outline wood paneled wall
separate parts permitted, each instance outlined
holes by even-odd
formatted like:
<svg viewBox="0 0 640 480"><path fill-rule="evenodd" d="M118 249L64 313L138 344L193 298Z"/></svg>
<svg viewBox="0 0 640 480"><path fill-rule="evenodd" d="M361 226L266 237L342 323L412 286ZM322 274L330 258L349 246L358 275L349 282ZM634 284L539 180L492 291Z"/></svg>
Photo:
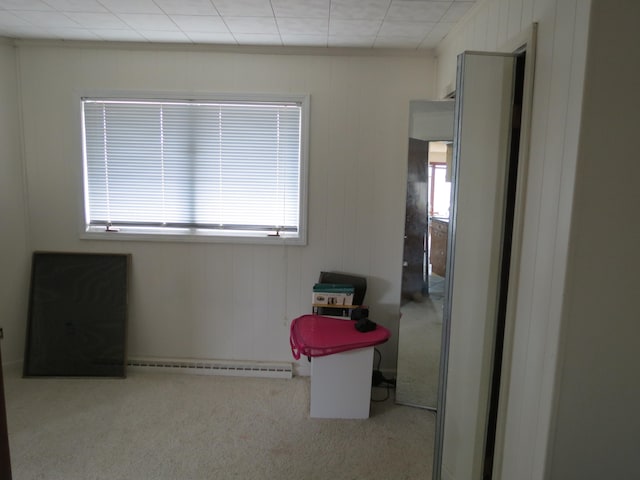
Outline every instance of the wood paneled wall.
<svg viewBox="0 0 640 480"><path fill-rule="evenodd" d="M30 252L25 202L25 180L23 174L21 131L20 120L16 49L10 42L0 39L0 274L0 326L4 330L3 351L3 360L6 364L22 360L24 348L28 283L30 268Z"/></svg>
<svg viewBox="0 0 640 480"><path fill-rule="evenodd" d="M508 392L504 394L508 401L501 478L535 479L543 478L549 444L558 357L561 319L578 144L590 5L590 0L480 0L463 21L437 48L439 94L450 91L455 82L456 55L464 50L499 51L512 47L512 41L537 21L538 27L531 132L520 269L518 278L516 319L510 341L513 349L511 360Z"/></svg>
<svg viewBox="0 0 640 480"><path fill-rule="evenodd" d="M310 311L311 289L321 270L335 270L364 275L369 279L367 296L372 318L396 332L399 312L409 113L409 100L432 98L435 94L435 66L431 57L249 54L187 49L156 49L130 46L65 46L22 42L18 47L28 189L29 226L34 249L46 250L132 253L132 275L129 353L134 356L184 357L273 361L292 361L288 340L289 321ZM82 166L78 94L105 90L203 92L280 92L311 94L308 245L303 247L228 244L92 241L78 238L82 217ZM395 368L396 338L382 346L384 368Z"/></svg>

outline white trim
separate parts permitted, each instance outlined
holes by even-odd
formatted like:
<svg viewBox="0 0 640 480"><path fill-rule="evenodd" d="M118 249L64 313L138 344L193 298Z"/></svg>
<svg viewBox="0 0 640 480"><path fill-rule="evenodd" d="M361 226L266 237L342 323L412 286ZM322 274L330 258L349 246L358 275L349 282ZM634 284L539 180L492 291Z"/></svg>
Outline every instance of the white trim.
<svg viewBox="0 0 640 480"><path fill-rule="evenodd" d="M83 240L101 240L206 243L244 244L303 246L307 245L308 231L308 187L310 124L310 94L283 93L203 92L186 92L123 90L106 90L85 89L73 92L72 98L79 136L78 146L83 167L79 169L80 193L80 211L82 212L78 227L78 237ZM266 235L261 232L256 234L205 230L195 233L193 229L182 229L167 233L159 229L140 230L133 228L116 232L107 232L87 225L86 171L85 165L84 124L82 102L84 98L115 99L140 99L156 101L160 100L242 101L285 103L296 103L301 106L300 151L299 179L298 231L295 236L285 233L275 236Z"/></svg>
<svg viewBox="0 0 640 480"><path fill-rule="evenodd" d="M134 229L128 232L121 231L115 232L106 232L103 227L98 231L92 230L92 227L86 228L83 224L79 236L82 240L144 241L163 242L217 243L280 245L301 246L306 245L306 236L301 233L300 237L292 238L288 238L282 233L280 237L263 235L249 236L251 235L239 236L226 233L223 231L203 231L203 233L195 234L189 233L189 229L185 229L185 233L177 233L167 234L162 232L152 233L136 233Z"/></svg>
<svg viewBox="0 0 640 480"><path fill-rule="evenodd" d="M262 55L294 55L317 56L384 57L435 58L435 48L415 49L355 47L320 47L298 46L300 47L233 45L209 44L195 44L150 42L132 42L73 40L31 39L13 39L7 37L10 42L18 47L43 47L94 49L115 49L130 50L134 49L143 51L154 50L215 53L224 53Z"/></svg>
<svg viewBox="0 0 640 480"><path fill-rule="evenodd" d="M310 377L311 375L311 365L305 358L304 363L305 364L298 363L294 363L293 366L293 375L295 376L299 376Z"/></svg>
<svg viewBox="0 0 640 480"><path fill-rule="evenodd" d="M283 362L269 362L222 360L171 358L145 357L127 359L127 371L152 372L167 372L187 374L247 377L272 378L291 379L293 372L291 363Z"/></svg>
<svg viewBox="0 0 640 480"><path fill-rule="evenodd" d="M511 254L507 305L503 343L503 352L501 370L501 378L497 419L493 470L494 478L498 480L502 478L506 429L510 387L515 325L517 313L518 291L526 199L526 189L528 181L530 143L532 119L534 76L536 59L537 22L510 40L504 48L513 52L517 52L524 49L526 53L521 120L517 183L514 216L512 231Z"/></svg>

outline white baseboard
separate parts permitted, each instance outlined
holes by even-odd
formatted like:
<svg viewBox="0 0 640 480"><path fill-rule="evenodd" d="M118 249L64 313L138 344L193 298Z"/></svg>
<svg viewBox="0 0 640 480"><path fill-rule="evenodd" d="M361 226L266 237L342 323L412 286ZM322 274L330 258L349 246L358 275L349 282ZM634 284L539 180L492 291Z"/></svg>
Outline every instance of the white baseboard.
<svg viewBox="0 0 640 480"><path fill-rule="evenodd" d="M251 362L219 360L181 359L153 357L135 357L127 360L127 369L133 371L160 372L176 372L190 374L278 378L291 378L295 376L309 377L311 373L311 363L304 358L299 363L277 362ZM23 368L23 360L17 360L2 363L2 367L5 372L14 371L21 373ZM396 369L381 369L385 378L396 378Z"/></svg>
<svg viewBox="0 0 640 480"><path fill-rule="evenodd" d="M294 372L291 363L281 362L239 361L199 359L152 358L137 357L127 359L127 371L162 372L169 372L202 375L212 375L291 379Z"/></svg>
<svg viewBox="0 0 640 480"><path fill-rule="evenodd" d="M307 377L311 375L311 364L312 363L308 362L305 358L304 363L294 363L293 366L293 375L296 376L307 376Z"/></svg>

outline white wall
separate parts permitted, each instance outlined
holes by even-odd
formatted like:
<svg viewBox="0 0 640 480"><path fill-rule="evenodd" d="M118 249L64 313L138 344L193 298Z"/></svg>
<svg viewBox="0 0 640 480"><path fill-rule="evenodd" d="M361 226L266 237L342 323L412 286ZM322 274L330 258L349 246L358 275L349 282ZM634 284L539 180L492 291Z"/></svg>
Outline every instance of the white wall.
<svg viewBox="0 0 640 480"><path fill-rule="evenodd" d="M579 149L562 333L562 361L559 369L558 400L551 458L548 479L635 479L640 478L638 455L640 448L640 373L638 355L640 348L640 312L638 301L640 262L640 225L638 209L640 205L640 164L638 160L638 134L640 55L629 48L640 40L637 22L640 17L640 3L628 1L594 0L589 34L586 78Z"/></svg>
<svg viewBox="0 0 640 480"><path fill-rule="evenodd" d="M544 478L553 409L553 395L562 311L577 154L590 0L480 0L463 21L438 47L438 94L448 93L455 84L456 55L465 50L498 51L536 22L539 26L535 67L530 155L527 175L521 265L518 279L516 319L512 336L513 351L508 391L501 398L507 402L506 425L500 470L501 478L522 480Z"/></svg>
<svg viewBox="0 0 640 480"><path fill-rule="evenodd" d="M21 154L21 138L18 103L18 91L16 55L14 46L8 41L0 39L0 267L0 325L3 329L5 338L2 342L2 363L11 363L20 361L23 356L29 270L30 264L23 183L23 168Z"/></svg>
<svg viewBox="0 0 640 480"><path fill-rule="evenodd" d="M410 120L409 133L411 138L427 141L453 140L454 118L454 101L448 100L446 101L415 101L411 102L410 111Z"/></svg>
<svg viewBox="0 0 640 480"><path fill-rule="evenodd" d="M21 43L19 50L31 238L34 250L129 252L133 254L129 341L129 356L185 357L275 361L292 361L287 337L290 320L310 310L311 289L321 270L334 270L366 275L369 281L367 296L373 320L389 327L396 335L399 308L409 110L409 100L434 97L435 62L430 58L404 57L240 54L187 49L161 50L128 46L84 47ZM309 213L309 241L306 247L130 242L80 240L78 227L82 215L80 126L77 93L102 89L113 90L204 92L287 92L311 94ZM395 368L396 336L382 348L385 368Z"/></svg>

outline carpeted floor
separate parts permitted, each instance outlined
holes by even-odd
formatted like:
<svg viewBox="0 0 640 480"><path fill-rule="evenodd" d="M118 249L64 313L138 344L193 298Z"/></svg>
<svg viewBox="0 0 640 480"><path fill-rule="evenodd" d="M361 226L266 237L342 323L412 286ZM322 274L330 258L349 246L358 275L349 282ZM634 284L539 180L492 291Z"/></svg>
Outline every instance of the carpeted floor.
<svg viewBox="0 0 640 480"><path fill-rule="evenodd" d="M403 306L399 332L396 389L396 398L399 403L436 409L437 404L442 328L442 320L441 307L429 297L421 302L409 302Z"/></svg>
<svg viewBox="0 0 640 480"><path fill-rule="evenodd" d="M436 409L437 404L442 336L444 292L444 278L430 275L429 280L429 295L422 298L418 301L410 301L402 305L398 341L397 377L396 382L396 398L399 403Z"/></svg>
<svg viewBox="0 0 640 480"><path fill-rule="evenodd" d="M54 480L130 479L135 480L268 479L342 479L427 480L431 478L435 414L428 411L394 404L393 397L381 403L372 403L370 419L364 420L329 420L309 418L309 378L297 377L291 380L244 378L155 373L130 373L127 379L22 379L17 371L5 371L5 380L12 466L15 480L49 479ZM387 391L375 388L373 397L384 398Z"/></svg>

